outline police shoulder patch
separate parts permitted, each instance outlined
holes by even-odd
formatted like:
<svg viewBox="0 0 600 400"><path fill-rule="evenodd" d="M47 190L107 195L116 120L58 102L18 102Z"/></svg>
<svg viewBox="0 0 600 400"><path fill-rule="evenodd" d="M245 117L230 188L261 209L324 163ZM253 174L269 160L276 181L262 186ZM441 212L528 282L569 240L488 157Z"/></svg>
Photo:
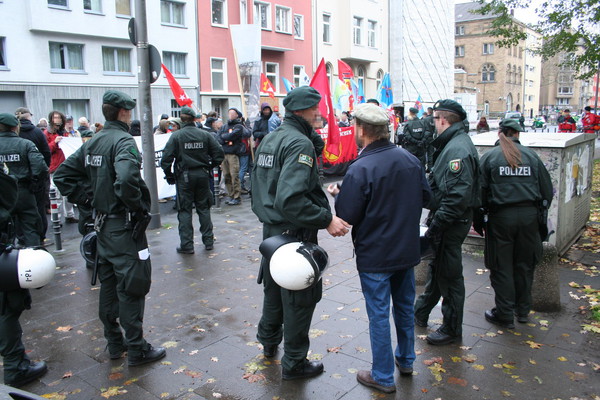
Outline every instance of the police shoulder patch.
<svg viewBox="0 0 600 400"><path fill-rule="evenodd" d="M314 166L313 165L313 158L309 156L304 154L300 154L299 156L298 163L301 163L309 166L310 167Z"/></svg>
<svg viewBox="0 0 600 400"><path fill-rule="evenodd" d="M461 171L462 167L461 159L456 159L449 161L449 168L451 172L457 173Z"/></svg>

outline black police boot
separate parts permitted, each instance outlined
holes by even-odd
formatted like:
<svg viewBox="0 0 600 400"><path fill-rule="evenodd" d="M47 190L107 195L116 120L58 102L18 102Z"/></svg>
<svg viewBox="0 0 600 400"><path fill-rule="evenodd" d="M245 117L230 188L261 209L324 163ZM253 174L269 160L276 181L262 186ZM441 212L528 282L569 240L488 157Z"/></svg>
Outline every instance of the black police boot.
<svg viewBox="0 0 600 400"><path fill-rule="evenodd" d="M515 328L514 321L512 320L503 320L497 317L496 312L496 308L494 308L490 310L486 310L484 314L486 320L489 322L504 328L509 329L513 329Z"/></svg>
<svg viewBox="0 0 600 400"><path fill-rule="evenodd" d="M185 254L194 254L194 252L195 252L193 248L188 249L180 248L182 247L177 247L176 250L178 253Z"/></svg>
<svg viewBox="0 0 600 400"><path fill-rule="evenodd" d="M46 373L48 369L46 364L44 361L36 362L32 362L29 366L27 370L20 374L18 378L12 381L4 382L8 385L17 388L21 387L26 384L31 382L42 376Z"/></svg>
<svg viewBox="0 0 600 400"><path fill-rule="evenodd" d="M164 347L153 348L153 345L148 344L148 349L144 351L138 356L134 356L128 355L128 366L138 366L153 362L161 359L166 356L166 351Z"/></svg>
<svg viewBox="0 0 600 400"><path fill-rule="evenodd" d="M268 358L274 357L275 353L277 352L278 346L276 345L263 345L263 355Z"/></svg>
<svg viewBox="0 0 600 400"><path fill-rule="evenodd" d="M303 379L313 377L318 375L322 373L324 369L322 363L315 361L304 360L303 364L299 367L292 370L282 369L282 380L290 380Z"/></svg>
<svg viewBox="0 0 600 400"><path fill-rule="evenodd" d="M438 330L429 334L426 339L429 344L436 345L444 345L452 343L456 341L460 340L461 336L454 336L443 332L438 329Z"/></svg>
<svg viewBox="0 0 600 400"><path fill-rule="evenodd" d="M423 320L419 319L415 316L414 318L414 322L416 326L421 327L426 327L428 326L428 322L427 320Z"/></svg>

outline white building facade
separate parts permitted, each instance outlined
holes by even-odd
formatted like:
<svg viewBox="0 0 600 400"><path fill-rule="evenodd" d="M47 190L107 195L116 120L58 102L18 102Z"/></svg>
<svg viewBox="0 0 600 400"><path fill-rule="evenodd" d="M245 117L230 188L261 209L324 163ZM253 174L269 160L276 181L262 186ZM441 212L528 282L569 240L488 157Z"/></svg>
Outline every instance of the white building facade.
<svg viewBox="0 0 600 400"><path fill-rule="evenodd" d="M50 111L57 110L74 117L75 121L84 115L92 122L104 122L101 111L102 97L107 89L123 90L134 98L138 98L137 53L128 36L128 22L135 15L134 0L2 0L0 4L0 15L7 16L0 28L0 112L13 112L18 107L25 106L31 109L35 120L47 116ZM198 86L196 15L195 0L162 0L147 2L148 42L157 48L164 63L193 100L197 100ZM164 113L176 117L179 108L161 71L161 76L152 86L152 106L154 115ZM134 118L140 115L134 109Z"/></svg>

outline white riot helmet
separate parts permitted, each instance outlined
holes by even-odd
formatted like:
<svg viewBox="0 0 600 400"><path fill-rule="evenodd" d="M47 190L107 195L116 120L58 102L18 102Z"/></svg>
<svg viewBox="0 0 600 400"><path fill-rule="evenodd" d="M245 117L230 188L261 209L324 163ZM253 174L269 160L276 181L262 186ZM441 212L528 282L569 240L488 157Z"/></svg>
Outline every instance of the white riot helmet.
<svg viewBox="0 0 600 400"><path fill-rule="evenodd" d="M289 290L302 290L314 286L321 278L323 273L329 266L329 259L325 250L316 244L307 242L300 242L292 236L286 235L279 235L267 239L263 241L259 248L263 256L269 260L270 273L274 281L280 286Z"/></svg>
<svg viewBox="0 0 600 400"><path fill-rule="evenodd" d="M26 249L6 249L0 256L0 291L9 291L21 289L34 289L42 287L49 283L55 274L56 264L52 255L43 249L24 248Z"/></svg>

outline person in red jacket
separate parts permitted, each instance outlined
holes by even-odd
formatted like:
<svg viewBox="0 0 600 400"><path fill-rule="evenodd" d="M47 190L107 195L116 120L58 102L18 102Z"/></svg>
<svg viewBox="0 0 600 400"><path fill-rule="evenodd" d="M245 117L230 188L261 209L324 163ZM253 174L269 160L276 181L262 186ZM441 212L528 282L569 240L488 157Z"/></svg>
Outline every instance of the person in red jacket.
<svg viewBox="0 0 600 400"><path fill-rule="evenodd" d="M585 111L584 115L582 119L583 127L583 133L597 133L600 129L600 116L591 112L591 107L587 105L584 109Z"/></svg>
<svg viewBox="0 0 600 400"><path fill-rule="evenodd" d="M557 119L558 125L558 132L575 132L576 130L576 121L572 118L570 114L570 110L566 109L561 116Z"/></svg>
<svg viewBox="0 0 600 400"><path fill-rule="evenodd" d="M63 137L69 136L69 133L65 130L66 118L64 114L58 111L50 111L48 118L48 128L44 131L51 153L51 159L49 168L51 187L55 188L53 180L53 176L55 171L65 159L64 153L59 146L59 143ZM66 223L77 223L78 221L74 214L73 204L68 202L65 197L62 202Z"/></svg>

